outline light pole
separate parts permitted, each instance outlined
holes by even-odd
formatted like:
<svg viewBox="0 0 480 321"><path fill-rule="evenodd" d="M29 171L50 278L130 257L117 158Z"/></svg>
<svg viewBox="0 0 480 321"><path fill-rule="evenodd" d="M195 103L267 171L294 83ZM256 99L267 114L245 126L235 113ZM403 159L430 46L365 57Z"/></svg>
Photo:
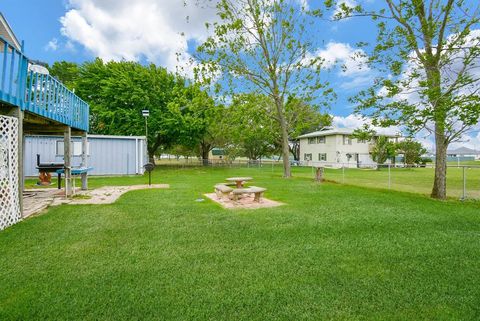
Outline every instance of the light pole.
<svg viewBox="0 0 480 321"><path fill-rule="evenodd" d="M145 132L146 140L147 154L148 152L148 120L147 120L150 114L148 109L144 109L143 111L142 109L142 115L145 119ZM149 154L148 157L150 156Z"/></svg>

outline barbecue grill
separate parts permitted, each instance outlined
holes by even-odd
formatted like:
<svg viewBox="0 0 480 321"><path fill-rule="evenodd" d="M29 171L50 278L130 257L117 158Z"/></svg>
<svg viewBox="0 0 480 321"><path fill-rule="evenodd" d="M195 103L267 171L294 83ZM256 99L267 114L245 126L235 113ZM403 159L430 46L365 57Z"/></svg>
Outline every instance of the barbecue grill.
<svg viewBox="0 0 480 321"><path fill-rule="evenodd" d="M37 154L37 167L36 167L39 171L39 177L42 182L42 177L41 179L43 173L48 173L48 180L51 178L51 174L49 174L54 172L57 173L58 181L58 189L61 189L61 173L56 172L61 169L64 169L64 163L41 163L40 160L40 156L41 155Z"/></svg>

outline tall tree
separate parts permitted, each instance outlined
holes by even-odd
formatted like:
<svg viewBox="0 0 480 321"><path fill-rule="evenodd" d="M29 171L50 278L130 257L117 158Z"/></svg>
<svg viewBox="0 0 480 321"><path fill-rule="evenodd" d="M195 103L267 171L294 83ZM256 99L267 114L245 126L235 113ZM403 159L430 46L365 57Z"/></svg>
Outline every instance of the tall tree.
<svg viewBox="0 0 480 321"><path fill-rule="evenodd" d="M148 122L148 151L151 159L159 147L168 147L176 142L182 129L179 125L181 121L167 106L173 99L173 94L182 94L175 88L184 86L184 82L178 79L163 68L153 65L145 66L132 62L112 62L104 63L100 58L94 61L83 64L80 69L80 76L76 82L77 94L89 103L91 108L91 132L101 134L130 135L143 135L145 131L145 123L141 113L142 109L150 109L150 115Z"/></svg>
<svg viewBox="0 0 480 321"><path fill-rule="evenodd" d="M212 98L196 84L192 84L177 88L179 92L169 105L170 110L177 115L181 123L177 124L179 129L178 138L179 143L190 148L192 150L198 150L200 156L206 166L208 164L209 154L213 148L223 145L226 133L224 126L224 106L215 104Z"/></svg>
<svg viewBox="0 0 480 321"><path fill-rule="evenodd" d="M240 153L252 160L257 160L265 156L270 156L275 150L275 144L277 137L276 129L277 124L266 111L273 102L268 96L253 94L243 94L235 96L232 103L228 109L229 129L228 134L233 145L238 147Z"/></svg>
<svg viewBox="0 0 480 321"><path fill-rule="evenodd" d="M478 123L480 115L480 74L478 70L480 63L480 41L479 16L480 5L478 1L460 0L384 0L385 7L375 13L359 6L351 7L345 5L341 6L336 17L340 19L353 16L371 16L377 23L378 30L377 43L370 57L370 64L381 72L373 87L361 92L354 100L358 105L357 111L374 118L374 123L384 126L395 125L403 125L412 133L427 129L434 137L436 150L435 175L431 196L440 199L446 199L446 152L450 143L462 139L472 126ZM333 5L332 1L327 1L327 5Z"/></svg>
<svg viewBox="0 0 480 321"><path fill-rule="evenodd" d="M298 5L299 1L287 0L219 0L216 4L218 21L210 26L214 34L198 47L196 58L201 62L196 71L196 75L208 83L220 75L220 79L216 84L231 94L241 92L254 92L266 95L272 99L275 113L271 115L279 123L284 171L284 177L291 177L289 157L289 136L286 115L286 99L295 93L308 102L314 97L328 97L331 92L319 79L321 59L312 55L314 51L313 44L316 37L314 25L310 24L311 16L305 14L305 8Z"/></svg>
<svg viewBox="0 0 480 321"><path fill-rule="evenodd" d="M75 85L78 78L80 74L80 70L79 65L73 62L61 61L57 61L59 62L54 62L52 66L48 68L51 76L56 78L66 86L69 90L75 89Z"/></svg>

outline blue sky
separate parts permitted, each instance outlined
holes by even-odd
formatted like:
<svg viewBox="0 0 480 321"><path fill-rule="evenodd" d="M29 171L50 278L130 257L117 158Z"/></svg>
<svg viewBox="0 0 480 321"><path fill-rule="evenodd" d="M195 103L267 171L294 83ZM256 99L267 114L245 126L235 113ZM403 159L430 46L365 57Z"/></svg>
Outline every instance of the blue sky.
<svg viewBox="0 0 480 321"><path fill-rule="evenodd" d="M60 60L74 61L80 63L99 56L107 60L114 59L136 60L143 62L150 61L174 71L176 64L176 52L184 52L188 56L194 45L206 37L204 22L213 18L216 13L211 9L200 9L194 6L183 6L183 0L3 0L0 9L9 22L18 38L25 41L25 50L29 58L51 63ZM355 69L355 62L348 58L355 50L355 44L360 41L374 43L376 34L375 26L369 18L354 18L339 22L317 21L317 26L321 31L318 36L317 50L333 65L335 61L339 64L353 64L352 72L344 73L337 67L333 67L323 75L331 84L339 97L328 112L336 116L336 125L350 127L359 126L361 121L351 115L353 108L348 102L348 98L369 85L374 78L374 70ZM373 7L378 6L379 0L338 0L349 4L357 1ZM431 144L431 139L423 139L426 145ZM186 22L185 16L189 16L189 23ZM311 6L315 1L307 0ZM480 146L480 133L478 139ZM185 36L180 36L181 31Z"/></svg>
<svg viewBox="0 0 480 321"><path fill-rule="evenodd" d="M64 26L60 20L71 10L79 10L80 6L76 5L77 1L55 0L6 0L0 8L15 32L18 38L25 41L25 51L30 58L50 63L60 60L80 62L93 59L99 52L94 52L73 36L64 34L61 30ZM350 44L352 49L357 41L372 41L375 31L370 20L366 19L351 19L342 23L320 22L323 34L319 38L319 42L326 46L330 43ZM347 96L355 93L356 89L347 85L354 79L347 77L338 76L338 70L332 70L325 75L339 94L339 99L331 109L331 113L341 116L346 116L351 113L351 107L346 100ZM159 64L167 65L165 56L170 53L159 52L153 60ZM190 48L195 41L190 40L188 44ZM119 16L118 23L123 23ZM176 32L182 32L181 27ZM194 39L201 38L194 35ZM153 33L158 31L152 28ZM137 58L141 61L144 57ZM95 1L98 2L109 2L107 1ZM171 28L175 28L174 24ZM367 35L369 39L365 39Z"/></svg>

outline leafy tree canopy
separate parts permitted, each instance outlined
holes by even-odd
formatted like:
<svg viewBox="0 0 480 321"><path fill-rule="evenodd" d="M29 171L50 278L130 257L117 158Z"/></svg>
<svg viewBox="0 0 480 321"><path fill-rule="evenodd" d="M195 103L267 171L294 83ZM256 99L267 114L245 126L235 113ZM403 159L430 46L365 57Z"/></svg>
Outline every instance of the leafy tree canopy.
<svg viewBox="0 0 480 321"><path fill-rule="evenodd" d="M476 1L454 0L383 0L384 7L377 11L371 11L359 5L351 6L345 1L337 11L336 18L341 19L354 16L371 16L378 28L377 42L368 58L370 67L379 73L372 87L359 93L352 101L358 105L356 111L372 118L374 123L382 126L401 125L412 134L421 130L429 131L435 138L436 155L434 184L432 190L432 197L442 199L446 198L446 152L449 144L462 138L480 119L480 74L478 70L480 63L480 4ZM326 0L326 5L331 7L335 5L334 1Z"/></svg>
<svg viewBox="0 0 480 321"><path fill-rule="evenodd" d="M315 50L316 34L313 30L314 26L311 16L307 15L304 7L299 5L297 1L281 0L276 1L266 0L220 0L215 2L218 20L211 25L206 24L212 30L212 35L198 47L196 58L201 62L195 71L197 78L211 84L220 77L221 81L217 81L215 85L218 90L224 91L226 95L231 95L249 92L265 95L271 99L274 108L269 108L271 118L278 122L285 178L291 176L289 157L290 153L289 136L286 114L286 103L289 96L299 95L303 101L311 101L315 98L318 103L328 103L332 93L327 83L320 81L321 59L312 54Z"/></svg>

